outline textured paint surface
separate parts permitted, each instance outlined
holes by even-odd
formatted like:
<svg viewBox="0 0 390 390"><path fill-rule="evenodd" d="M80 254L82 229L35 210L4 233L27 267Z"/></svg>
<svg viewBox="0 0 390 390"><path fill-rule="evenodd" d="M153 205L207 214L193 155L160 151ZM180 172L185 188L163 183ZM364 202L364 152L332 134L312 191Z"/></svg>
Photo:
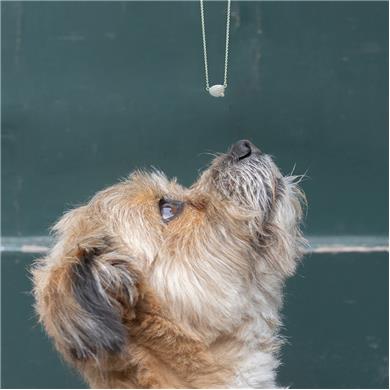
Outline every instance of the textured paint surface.
<svg viewBox="0 0 390 390"><path fill-rule="evenodd" d="M288 342L283 349L282 358L283 364L279 371L279 384L299 388L388 388L388 253L373 254L313 255L306 257L293 278L287 283L284 313L284 334ZM2 269L2 387L11 388L76 388L85 387L79 376L62 362L37 322L32 309L31 285L26 271L31 264L32 254L3 254Z"/></svg>
<svg viewBox="0 0 390 390"><path fill-rule="evenodd" d="M187 185L193 181L198 171L210 158L204 152L225 150L233 141L249 137L263 150L272 154L285 172L309 173L303 184L310 204L307 220L309 234L387 234L388 166L387 162L388 84L388 4L384 2L233 2L232 9L229 85L225 99L214 99L205 92L199 12L199 3L191 2L2 2L2 105L3 235L46 235L49 226L70 206L85 201L97 190L116 181L137 167L157 166ZM206 3L210 74L210 83L218 83L223 75L225 4L221 2Z"/></svg>
<svg viewBox="0 0 390 390"><path fill-rule="evenodd" d="M223 99L213 99L204 90L203 59L198 2L1 2L2 12L2 233L6 236L46 236L50 225L68 208L85 201L101 188L115 182L135 168L154 165L188 186L195 178L199 169L211 159L207 152L222 151L238 139L249 138L263 150L273 155L284 172L308 173L302 184L309 203L305 229L311 236L344 237L338 243L362 244L362 235L370 237L380 236L380 247L388 230L388 2L232 2L229 86ZM282 385L296 387L388 387L388 253L356 254L307 256L297 275L287 285L284 332L289 342L284 348L279 378ZM84 386L78 375L62 363L34 318L27 270L36 254L6 253L2 255L2 387L79 388ZM206 16L211 84L220 83L223 74L225 2L206 2ZM352 241L344 236L357 236Z"/></svg>
<svg viewBox="0 0 390 390"><path fill-rule="evenodd" d="M367 254L353 253L334 255L313 255L306 257L296 275L287 283L284 316L285 333L287 341L282 353L283 365L280 371L279 379L281 384L295 388L388 388L388 331L389 327L388 276L388 253L377 253Z"/></svg>

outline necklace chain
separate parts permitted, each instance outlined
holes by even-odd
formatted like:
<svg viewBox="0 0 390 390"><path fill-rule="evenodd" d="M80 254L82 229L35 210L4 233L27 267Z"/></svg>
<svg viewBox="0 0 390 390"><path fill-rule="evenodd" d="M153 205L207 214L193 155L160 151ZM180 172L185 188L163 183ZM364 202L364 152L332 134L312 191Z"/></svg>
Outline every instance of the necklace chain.
<svg viewBox="0 0 390 390"><path fill-rule="evenodd" d="M206 85L206 90L209 91L210 87L209 83L208 64L207 49L206 34L204 12L204 0L200 0L200 5L201 23L203 44L204 60L205 77ZM227 4L226 27L226 35L225 52L224 75L223 85L226 89L227 85L228 61L229 49L229 42L230 20L230 10L231 0L227 0Z"/></svg>

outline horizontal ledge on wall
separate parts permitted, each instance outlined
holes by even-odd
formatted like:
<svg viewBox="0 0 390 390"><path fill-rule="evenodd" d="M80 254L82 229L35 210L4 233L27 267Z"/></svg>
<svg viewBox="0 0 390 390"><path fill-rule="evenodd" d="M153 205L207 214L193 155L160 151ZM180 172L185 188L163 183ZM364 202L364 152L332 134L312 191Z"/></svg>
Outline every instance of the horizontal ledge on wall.
<svg viewBox="0 0 390 390"><path fill-rule="evenodd" d="M321 236L307 236L309 244L305 251L307 253L344 253L365 252L369 253L374 252L389 252L388 236L355 236L347 235L333 236L323 235ZM49 236L26 236L22 237L8 236L1 238L0 252L7 252L34 253L38 254L47 252L50 248L52 241Z"/></svg>
<svg viewBox="0 0 390 390"><path fill-rule="evenodd" d="M387 236L360 236L346 235L334 236L325 235L321 236L308 236L309 246L305 251L309 253L332 253L373 252L380 252L389 251L389 244Z"/></svg>

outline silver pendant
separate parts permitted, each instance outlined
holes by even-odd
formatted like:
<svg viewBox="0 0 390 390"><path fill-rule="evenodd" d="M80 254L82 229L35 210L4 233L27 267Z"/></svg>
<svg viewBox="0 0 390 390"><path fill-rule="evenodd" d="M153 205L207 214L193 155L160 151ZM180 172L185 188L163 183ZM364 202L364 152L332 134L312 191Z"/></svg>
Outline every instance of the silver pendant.
<svg viewBox="0 0 390 390"><path fill-rule="evenodd" d="M214 97L224 97L225 87L224 85L214 85L210 87L209 90L210 95Z"/></svg>

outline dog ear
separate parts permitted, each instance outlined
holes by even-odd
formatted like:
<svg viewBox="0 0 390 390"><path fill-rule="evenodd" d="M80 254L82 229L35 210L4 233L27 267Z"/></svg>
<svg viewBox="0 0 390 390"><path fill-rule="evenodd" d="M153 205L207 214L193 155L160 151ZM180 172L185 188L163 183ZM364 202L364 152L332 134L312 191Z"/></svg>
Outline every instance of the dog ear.
<svg viewBox="0 0 390 390"><path fill-rule="evenodd" d="M125 321L134 317L134 307L138 298L138 275L131 266L129 256L120 253L119 249L114 249L108 242L107 238L98 238L93 235L77 244L76 248L59 259L53 257L58 255L58 248L53 250L48 257L38 261L33 269L34 289L36 300L36 309L49 335L53 337L58 349L71 360L84 360L92 357L99 358L105 353L119 353L126 343L127 333Z"/></svg>
<svg viewBox="0 0 390 390"><path fill-rule="evenodd" d="M127 335L124 320L132 318L134 314L133 309L138 298L137 284L139 276L131 269L128 257L121 255L115 251L102 252L101 248L94 248L80 249L79 260L72 268L71 272L72 284L71 289L76 301L85 314L93 323L85 328L84 347L74 351L77 358L84 358L86 354L93 354L99 351L119 352L125 343Z"/></svg>

